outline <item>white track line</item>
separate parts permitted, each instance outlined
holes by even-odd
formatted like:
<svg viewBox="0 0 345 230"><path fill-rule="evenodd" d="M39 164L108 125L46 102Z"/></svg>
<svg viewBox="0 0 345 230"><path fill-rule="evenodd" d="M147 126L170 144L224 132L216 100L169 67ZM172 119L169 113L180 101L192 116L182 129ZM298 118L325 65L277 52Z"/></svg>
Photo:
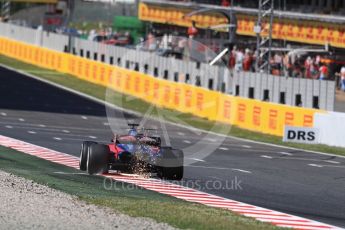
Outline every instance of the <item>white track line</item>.
<svg viewBox="0 0 345 230"><path fill-rule="evenodd" d="M336 161L328 160L324 161L332 164L340 164L340 162Z"/></svg>
<svg viewBox="0 0 345 230"><path fill-rule="evenodd" d="M308 164L309 166L321 168L324 167L322 165L314 164Z"/></svg>
<svg viewBox="0 0 345 230"><path fill-rule="evenodd" d="M208 169L223 170L227 170L236 171L244 173L250 174L253 172L246 170L234 168L226 168L220 167L204 166L189 165L184 167L200 168Z"/></svg>
<svg viewBox="0 0 345 230"><path fill-rule="evenodd" d="M293 154L286 152L278 152L281 154L289 156L293 156Z"/></svg>
<svg viewBox="0 0 345 230"><path fill-rule="evenodd" d="M236 169L234 168L231 170L245 173L251 174L253 172L245 170L241 169Z"/></svg>
<svg viewBox="0 0 345 230"><path fill-rule="evenodd" d="M190 158L187 157L184 159L188 159L200 162L204 162L206 161L201 159L195 158Z"/></svg>
<svg viewBox="0 0 345 230"><path fill-rule="evenodd" d="M209 169L224 170L233 170L230 168L217 167L203 166L189 165L185 166L185 167L200 168Z"/></svg>
<svg viewBox="0 0 345 230"><path fill-rule="evenodd" d="M225 147L221 147L218 149L225 151L229 150L230 149Z"/></svg>
<svg viewBox="0 0 345 230"><path fill-rule="evenodd" d="M273 159L273 157L265 155L261 155L260 157L268 159Z"/></svg>

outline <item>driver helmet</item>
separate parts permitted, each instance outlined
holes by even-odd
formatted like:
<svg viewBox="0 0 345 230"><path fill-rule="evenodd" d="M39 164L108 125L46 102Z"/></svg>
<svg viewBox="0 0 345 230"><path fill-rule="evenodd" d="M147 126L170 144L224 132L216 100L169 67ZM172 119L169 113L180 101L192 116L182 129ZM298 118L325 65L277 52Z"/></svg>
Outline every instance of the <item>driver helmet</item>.
<svg viewBox="0 0 345 230"><path fill-rule="evenodd" d="M138 133L136 129L132 129L129 131L129 135L132 136L136 137Z"/></svg>

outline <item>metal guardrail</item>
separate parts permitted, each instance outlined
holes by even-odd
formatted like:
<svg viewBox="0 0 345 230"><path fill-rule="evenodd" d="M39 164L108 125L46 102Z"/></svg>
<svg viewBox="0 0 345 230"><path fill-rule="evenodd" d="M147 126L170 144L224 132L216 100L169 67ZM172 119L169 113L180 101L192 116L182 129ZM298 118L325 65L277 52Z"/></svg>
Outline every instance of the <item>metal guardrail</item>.
<svg viewBox="0 0 345 230"><path fill-rule="evenodd" d="M150 52L107 45L77 38L72 38L72 52L76 55L129 69L135 70L152 75L158 78L195 85L209 89L221 91L238 96L271 102L285 104L293 106L300 106L308 108L317 108L325 110L333 111L334 107L335 93L335 82L295 78L289 78L257 73L243 72L232 72L227 68L219 66L211 66L207 64L180 60L173 58L162 57ZM9 38L63 52L68 45L68 36L46 32L9 24L0 23L0 35Z"/></svg>

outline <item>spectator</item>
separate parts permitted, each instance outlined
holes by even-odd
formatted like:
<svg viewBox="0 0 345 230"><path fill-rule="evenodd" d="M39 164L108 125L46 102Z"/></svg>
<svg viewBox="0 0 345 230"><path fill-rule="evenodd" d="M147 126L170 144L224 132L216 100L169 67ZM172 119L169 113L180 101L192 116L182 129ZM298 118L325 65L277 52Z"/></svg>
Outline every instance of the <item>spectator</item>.
<svg viewBox="0 0 345 230"><path fill-rule="evenodd" d="M94 39L97 35L96 31L93 29L91 31L90 29L88 40L89 40L93 41Z"/></svg>
<svg viewBox="0 0 345 230"><path fill-rule="evenodd" d="M303 77L302 76L302 72L300 64L298 60L295 60L295 62L293 66L292 77L299 78Z"/></svg>
<svg viewBox="0 0 345 230"><path fill-rule="evenodd" d="M345 92L345 66L343 66L340 71L340 75L341 79L340 83L341 85L341 90Z"/></svg>
<svg viewBox="0 0 345 230"><path fill-rule="evenodd" d="M312 70L313 62L311 57L309 55L308 57L305 61L305 65L304 63L305 69L305 77L309 79L313 78L312 77Z"/></svg>
<svg viewBox="0 0 345 230"><path fill-rule="evenodd" d="M222 0L221 5L227 7L231 6L230 5L230 1L228 0Z"/></svg>
<svg viewBox="0 0 345 230"><path fill-rule="evenodd" d="M275 52L274 59L274 64L277 69L281 69L282 59L282 58L281 54L277 52L276 54Z"/></svg>
<svg viewBox="0 0 345 230"><path fill-rule="evenodd" d="M328 71L328 67L324 64L320 67L319 72L320 70L320 75L319 79L321 80L325 80L327 79Z"/></svg>
<svg viewBox="0 0 345 230"><path fill-rule="evenodd" d="M188 28L187 35L188 33L189 38L193 39L198 33L198 29L196 27L196 22L194 21L192 21L192 26Z"/></svg>
<svg viewBox="0 0 345 230"><path fill-rule="evenodd" d="M250 68L251 72L255 72L256 70L256 59L257 61L256 54L256 50L253 50L252 53L251 57L252 57L251 67Z"/></svg>
<svg viewBox="0 0 345 230"><path fill-rule="evenodd" d="M319 74L318 69L320 68L316 65L315 61L316 62L315 58L314 57L311 61L311 63L310 70L312 79L317 79L317 77Z"/></svg>
<svg viewBox="0 0 345 230"><path fill-rule="evenodd" d="M188 42L187 43L187 39L180 39L178 42L177 46L177 50L180 52L183 52L184 51L184 47L186 47Z"/></svg>
<svg viewBox="0 0 345 230"><path fill-rule="evenodd" d="M283 59L284 68L285 72L285 76L292 76L292 67L291 60L288 54L286 54Z"/></svg>
<svg viewBox="0 0 345 230"><path fill-rule="evenodd" d="M321 56L319 55L316 56L315 64L318 66L320 65L321 60Z"/></svg>
<svg viewBox="0 0 345 230"><path fill-rule="evenodd" d="M236 52L236 58L235 71L238 72L243 71L243 65L244 55L241 49L237 51Z"/></svg>
<svg viewBox="0 0 345 230"><path fill-rule="evenodd" d="M229 61L229 68L232 69L235 67L236 61L236 46L234 46L230 54Z"/></svg>
<svg viewBox="0 0 345 230"><path fill-rule="evenodd" d="M243 63L243 70L246 71L250 71L252 63L252 55L251 50L247 48L245 51L245 53Z"/></svg>
<svg viewBox="0 0 345 230"><path fill-rule="evenodd" d="M147 45L146 45L148 50L152 52L153 51L155 51L157 47L156 40L155 36L151 33L149 33L147 37L147 42L146 40Z"/></svg>

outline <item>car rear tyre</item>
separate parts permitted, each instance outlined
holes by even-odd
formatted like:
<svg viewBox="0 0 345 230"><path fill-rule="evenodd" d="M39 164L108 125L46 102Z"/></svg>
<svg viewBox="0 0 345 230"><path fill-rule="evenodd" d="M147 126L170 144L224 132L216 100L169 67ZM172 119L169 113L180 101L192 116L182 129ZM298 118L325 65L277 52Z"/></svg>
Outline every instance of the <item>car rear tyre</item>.
<svg viewBox="0 0 345 230"><path fill-rule="evenodd" d="M84 141L81 146L80 157L79 162L79 166L80 170L85 171L86 171L87 167L87 160L88 150L89 146L93 144L97 144L96 142L88 141Z"/></svg>
<svg viewBox="0 0 345 230"><path fill-rule="evenodd" d="M183 178L184 170L183 164L184 160L184 155L182 151L181 150L173 149L170 147L164 147L162 148L163 152L162 157L159 162L158 169L158 174L157 174L159 178L169 180L180 180Z"/></svg>
<svg viewBox="0 0 345 230"><path fill-rule="evenodd" d="M87 166L87 171L90 175L100 173L107 173L108 171L108 167L110 151L108 145L96 144L91 144L88 149Z"/></svg>
<svg viewBox="0 0 345 230"><path fill-rule="evenodd" d="M158 175L159 178L169 180L182 180L183 178L184 169L183 166L179 166L181 167L163 167L160 169L160 173Z"/></svg>

